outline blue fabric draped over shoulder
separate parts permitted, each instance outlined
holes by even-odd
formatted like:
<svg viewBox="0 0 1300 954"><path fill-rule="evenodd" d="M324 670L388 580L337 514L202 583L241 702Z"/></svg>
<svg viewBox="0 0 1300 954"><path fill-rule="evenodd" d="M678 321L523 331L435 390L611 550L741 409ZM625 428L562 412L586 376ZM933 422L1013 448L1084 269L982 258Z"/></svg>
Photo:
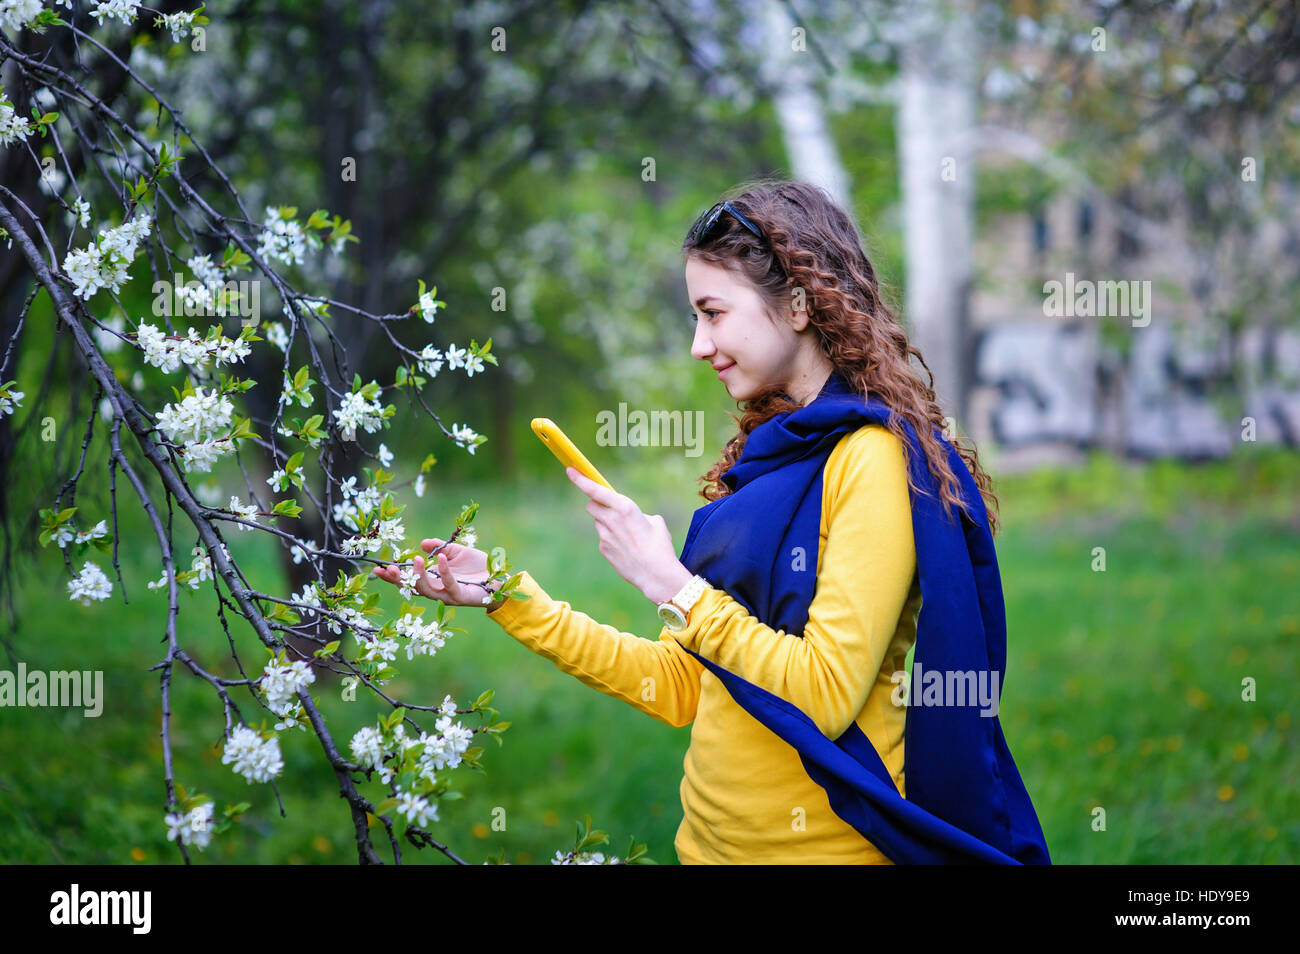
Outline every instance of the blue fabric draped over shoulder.
<svg viewBox="0 0 1300 954"><path fill-rule="evenodd" d="M972 697L960 705L908 705L904 739L907 798L901 797L875 748L855 722L833 741L798 707L687 649L722 683L740 706L798 751L808 775L826 790L832 810L896 864L1051 864L1044 835L997 718ZM840 438L867 424L888 425L889 407L855 392L839 371L833 371L814 402L764 422L749 434L742 455L722 477L732 492L695 511L680 556L682 564L726 592L765 625L801 638L815 589L814 575L793 569L795 548L818 554L824 465ZM901 417L909 442L908 464L913 482L927 492L909 492L922 603L917 622L912 674L959 672L986 679L1000 697L1006 660L1006 621L999 569L982 495L955 448L935 429L976 522L956 507L946 515L913 428Z"/></svg>

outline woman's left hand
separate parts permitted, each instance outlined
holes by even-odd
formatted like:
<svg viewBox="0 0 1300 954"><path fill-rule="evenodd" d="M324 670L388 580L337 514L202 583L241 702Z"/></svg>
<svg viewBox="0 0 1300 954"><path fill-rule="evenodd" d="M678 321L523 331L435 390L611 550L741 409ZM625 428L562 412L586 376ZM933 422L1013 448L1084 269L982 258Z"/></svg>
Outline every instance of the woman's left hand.
<svg viewBox="0 0 1300 954"><path fill-rule="evenodd" d="M678 560L670 533L662 516L644 514L633 500L586 477L572 467L565 467L566 475L590 498L585 510L594 517L600 541L598 549L620 576L639 590L648 600L658 603L670 600L694 575Z"/></svg>

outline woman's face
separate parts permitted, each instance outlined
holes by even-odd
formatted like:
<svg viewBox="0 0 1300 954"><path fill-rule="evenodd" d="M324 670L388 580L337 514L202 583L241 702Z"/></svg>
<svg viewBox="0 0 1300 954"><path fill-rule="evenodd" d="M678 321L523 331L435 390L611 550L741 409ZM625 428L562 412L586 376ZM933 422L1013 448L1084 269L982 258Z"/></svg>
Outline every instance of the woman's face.
<svg viewBox="0 0 1300 954"><path fill-rule="evenodd" d="M691 354L721 372L720 379L731 397L738 401L746 400L773 383L787 384L796 368L796 360L804 349L799 332L808 323L804 312L783 316L783 321L775 322L765 313L758 291L743 277L725 268L690 257L685 267L685 275L691 307L697 317Z"/></svg>

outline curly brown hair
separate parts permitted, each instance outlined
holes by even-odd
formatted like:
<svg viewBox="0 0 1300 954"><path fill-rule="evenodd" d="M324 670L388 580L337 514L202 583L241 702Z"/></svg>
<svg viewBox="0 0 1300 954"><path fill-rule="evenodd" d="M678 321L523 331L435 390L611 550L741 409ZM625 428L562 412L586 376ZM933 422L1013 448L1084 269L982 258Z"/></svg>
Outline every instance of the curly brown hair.
<svg viewBox="0 0 1300 954"><path fill-rule="evenodd" d="M822 352L858 393L875 397L889 408L888 428L900 438L906 455L912 451L899 415L912 425L938 484L945 512L951 518L953 504L964 509L959 483L932 428L945 429L945 420L935 394L933 373L908 338L868 257L856 224L823 189L809 184L768 177L748 180L722 195L764 233L763 243L731 215L724 214L703 243L689 234L682 247L684 261L696 259L728 269L750 280L774 321L789 310L796 291L802 289L810 326L814 328ZM710 502L731 493L720 477L739 459L750 431L771 418L800 407L777 383L738 405L744 414L736 420L739 430L725 445L722 456L701 479L701 495ZM984 499L991 534L998 532L997 501L989 475L981 468L975 446L958 437L951 442L974 479ZM928 386L908 360L914 354L930 378ZM908 467L909 487L919 491Z"/></svg>

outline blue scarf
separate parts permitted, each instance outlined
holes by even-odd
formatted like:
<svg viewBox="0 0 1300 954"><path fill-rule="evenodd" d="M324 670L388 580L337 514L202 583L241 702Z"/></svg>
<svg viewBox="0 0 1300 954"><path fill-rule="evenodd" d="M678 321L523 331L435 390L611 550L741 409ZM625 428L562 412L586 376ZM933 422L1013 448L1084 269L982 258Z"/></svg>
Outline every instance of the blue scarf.
<svg viewBox="0 0 1300 954"><path fill-rule="evenodd" d="M688 649L728 690L739 706L797 750L810 777L825 789L834 812L897 864L1050 863L1044 835L995 715L982 714L977 692L965 705L908 705L904 738L906 798L901 796L874 746L854 722L833 742L799 708ZM839 371L834 370L815 401L766 421L750 433L740 457L721 478L733 492L695 511L680 557L682 564L731 596L765 625L802 638L815 586L814 574L791 569L791 552L819 553L823 465L840 438L869 423L888 425L889 407L856 393ZM956 509L947 517L913 429L903 418L911 449L908 460L913 479L928 495L911 494L912 520L922 602L917 624L913 666L923 685L909 687L909 699L924 701L925 672L972 671L1000 693L1006 658L1006 621L997 561L982 496L956 449L935 429L978 523Z"/></svg>

